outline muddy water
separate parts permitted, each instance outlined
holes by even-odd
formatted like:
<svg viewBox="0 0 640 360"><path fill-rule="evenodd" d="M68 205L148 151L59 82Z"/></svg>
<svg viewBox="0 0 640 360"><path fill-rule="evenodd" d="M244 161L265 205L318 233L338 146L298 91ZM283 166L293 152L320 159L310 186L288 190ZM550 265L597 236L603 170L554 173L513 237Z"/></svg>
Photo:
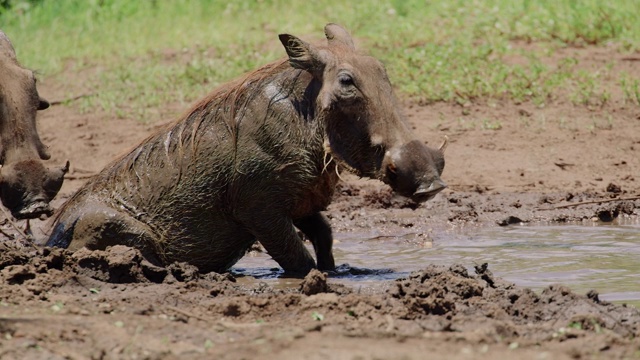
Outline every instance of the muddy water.
<svg viewBox="0 0 640 360"><path fill-rule="evenodd" d="M471 267L475 264L488 263L495 274L515 283L538 290L551 284L560 283L568 286L578 293L584 294L591 289L596 289L604 300L640 305L640 223L632 223L573 225L525 226L468 228L438 232L416 232L415 228L394 234L381 234L377 232L337 233L334 248L336 263L340 265L336 274L332 274L333 281L363 287L377 287L384 281L404 276L429 264L448 265L457 262ZM263 281L275 286L296 286L300 280L282 278L276 263L265 253L245 257L234 269L234 273L248 275L240 282Z"/></svg>
<svg viewBox="0 0 640 360"><path fill-rule="evenodd" d="M591 289L596 289L604 300L640 305L640 224L621 224L613 225L591 224L593 225L512 226L504 228L490 228L478 229L476 233L455 234L448 239L444 238L434 241L433 251L425 257L426 261L441 263L457 261L466 264L470 262L488 262L495 273L519 285L539 289L555 283L560 283L568 286L578 293L585 293Z"/></svg>

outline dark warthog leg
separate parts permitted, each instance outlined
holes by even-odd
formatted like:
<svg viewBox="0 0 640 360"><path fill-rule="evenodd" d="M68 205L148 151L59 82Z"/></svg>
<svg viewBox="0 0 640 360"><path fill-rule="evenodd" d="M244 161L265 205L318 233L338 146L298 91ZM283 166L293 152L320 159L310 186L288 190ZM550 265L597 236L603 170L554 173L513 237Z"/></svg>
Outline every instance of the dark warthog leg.
<svg viewBox="0 0 640 360"><path fill-rule="evenodd" d="M290 219L284 216L276 217L273 214L274 218L266 219L261 219L250 226L250 230L265 248L270 256L288 273L292 275L306 275L311 269L315 268L315 261L304 245L298 234L296 229Z"/></svg>
<svg viewBox="0 0 640 360"><path fill-rule="evenodd" d="M147 226L131 217L121 213L108 207L98 206L90 206L90 210L85 210L76 216L70 218L71 221L59 221L55 227L46 245L47 246L67 248L72 251L76 251L83 247L93 250L103 250L110 246L121 244L136 247L147 260L157 265L163 264L157 256L158 250L153 244L158 244L150 237L151 231Z"/></svg>
<svg viewBox="0 0 640 360"><path fill-rule="evenodd" d="M332 251L332 245L333 241L331 227L326 217L319 212L304 218L296 220L294 223L297 228L304 233L307 238L312 242L316 254L318 270L331 271L335 270L335 263Z"/></svg>

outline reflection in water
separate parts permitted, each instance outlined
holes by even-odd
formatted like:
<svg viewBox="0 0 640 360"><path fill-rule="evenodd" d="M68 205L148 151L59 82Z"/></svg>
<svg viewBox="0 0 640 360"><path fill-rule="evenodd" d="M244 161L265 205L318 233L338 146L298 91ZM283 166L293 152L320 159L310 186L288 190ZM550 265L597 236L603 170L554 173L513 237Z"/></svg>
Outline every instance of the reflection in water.
<svg viewBox="0 0 640 360"><path fill-rule="evenodd" d="M471 269L475 264L488 263L493 273L519 285L539 290L551 284L558 283L566 285L581 295L592 289L598 290L602 300L625 302L640 305L640 224L635 224L599 225L590 226L580 225L521 226L483 228L468 228L461 230L429 233L427 237L416 228L408 229L406 233L382 236L378 233L337 233L334 248L336 263L344 264L332 275L333 281L353 285L375 286L386 280L403 277L430 264L445 265L460 263ZM275 286L298 286L299 279L275 279L282 274L276 263L265 254L245 257L234 269L234 274L242 274L261 279L273 279Z"/></svg>

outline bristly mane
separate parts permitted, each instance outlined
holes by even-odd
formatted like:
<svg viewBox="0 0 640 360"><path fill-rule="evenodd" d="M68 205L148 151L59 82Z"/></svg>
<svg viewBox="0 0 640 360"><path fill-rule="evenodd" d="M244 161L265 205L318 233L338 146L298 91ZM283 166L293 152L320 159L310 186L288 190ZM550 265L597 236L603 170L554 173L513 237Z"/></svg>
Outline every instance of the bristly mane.
<svg viewBox="0 0 640 360"><path fill-rule="evenodd" d="M112 161L96 176L105 181L118 181L118 171L123 165L132 169L137 160L143 161L150 155L151 147L146 145L156 141L161 134L173 133L171 137L177 137L179 145L175 150L182 152L185 146L192 146L191 151L195 151L198 145L199 138L197 132L203 123L214 119L218 122L224 122L229 134L237 144L239 130L247 105L257 96L261 95L262 85L264 85L264 79L287 70L293 70L297 73L304 72L290 67L286 58L274 61L221 85L202 98L171 122L163 126L139 143L119 155ZM80 189L58 209L57 214L63 213L69 203L82 192L93 191L89 185ZM190 137L189 145L183 141ZM183 133L186 129L190 133ZM58 214L53 221L57 221ZM182 158L179 153L177 158ZM285 93L288 89L283 89ZM89 181L94 181L95 177ZM294 85L295 81L290 84Z"/></svg>
<svg viewBox="0 0 640 360"><path fill-rule="evenodd" d="M224 121L230 135L237 140L238 129L244 115L237 110L244 110L249 102L259 93L257 84L261 84L266 77L274 75L283 70L283 65L287 63L286 59L280 59L245 74L221 85L199 100L188 109L171 122L163 126L139 143L123 153L105 167L105 169L110 168L121 160L129 155L136 149L155 139L158 135L172 130L185 121L189 121L193 123L190 127L194 133L208 116L209 111L216 113L215 119ZM192 141L197 137L191 136Z"/></svg>

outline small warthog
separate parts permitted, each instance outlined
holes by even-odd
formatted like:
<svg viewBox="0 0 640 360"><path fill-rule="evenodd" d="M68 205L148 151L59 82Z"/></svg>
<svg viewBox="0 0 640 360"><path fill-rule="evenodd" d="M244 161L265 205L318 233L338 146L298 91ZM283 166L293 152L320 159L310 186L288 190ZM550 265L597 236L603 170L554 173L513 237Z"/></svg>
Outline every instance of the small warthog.
<svg viewBox="0 0 640 360"><path fill-rule="evenodd" d="M327 45L314 46L292 35L279 35L289 58L272 63L220 87L199 102L181 119L143 141L137 148L109 165L75 194L62 208L56 219L47 246L99 249L118 243L137 247L150 261L161 264L176 261L190 262L202 271L225 271L237 262L257 239L285 271L304 274L316 265L297 232L296 227L313 243L320 270L334 270L331 227L321 212L330 202L338 177L338 168L343 166L362 176L383 180L399 193L419 201L427 201L446 186L439 177L444 167L443 149L431 149L412 137L405 124L384 67L374 58L356 52L350 35L340 25L328 24L325 28Z"/></svg>
<svg viewBox="0 0 640 360"><path fill-rule="evenodd" d="M39 217L43 215L49 216L53 213L49 203L57 194L62 185L64 176L68 169L69 164L55 169L46 169L42 161L50 158L47 148L41 141L36 129L36 111L48 108L50 104L38 95L34 73L20 66L17 61L14 49L6 35L0 30L0 165L0 197L2 204L10 210L13 216L19 219Z"/></svg>

